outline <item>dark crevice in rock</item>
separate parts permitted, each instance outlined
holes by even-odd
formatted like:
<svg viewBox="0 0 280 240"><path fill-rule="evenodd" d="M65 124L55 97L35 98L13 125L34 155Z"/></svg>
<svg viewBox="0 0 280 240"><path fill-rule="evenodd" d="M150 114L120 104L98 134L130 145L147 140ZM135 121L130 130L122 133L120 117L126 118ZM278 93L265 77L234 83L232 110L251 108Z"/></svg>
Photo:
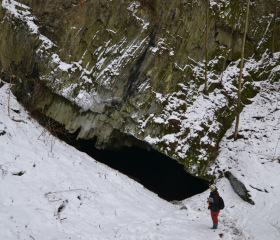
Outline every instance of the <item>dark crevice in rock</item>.
<svg viewBox="0 0 280 240"><path fill-rule="evenodd" d="M39 63L39 58L35 53L33 56L33 67L31 75L34 79L38 79L40 75L39 72L39 65L38 67Z"/></svg>
<svg viewBox="0 0 280 240"><path fill-rule="evenodd" d="M144 51L140 56L136 62L130 70L130 72L128 80L128 85L124 93L123 100L126 101L128 97L129 97L134 94L139 85L141 84L139 80L141 79L140 76L143 71L142 67L144 62L145 62L146 56L150 47L154 47L155 45L154 38L155 40L155 26L149 35L150 39L150 40L148 45Z"/></svg>

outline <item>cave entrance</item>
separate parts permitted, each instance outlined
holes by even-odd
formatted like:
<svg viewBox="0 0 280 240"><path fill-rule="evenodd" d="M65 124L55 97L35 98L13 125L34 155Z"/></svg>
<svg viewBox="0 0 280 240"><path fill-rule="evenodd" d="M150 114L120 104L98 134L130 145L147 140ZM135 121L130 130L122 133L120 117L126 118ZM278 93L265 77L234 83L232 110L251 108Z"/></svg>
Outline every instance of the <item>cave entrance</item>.
<svg viewBox="0 0 280 240"><path fill-rule="evenodd" d="M84 140L80 140L78 149L86 153L98 161L103 163L119 171L140 183L145 187L167 201L182 200L204 191L208 189L209 185L208 181L192 176L185 171L183 165L165 155L153 150L149 151L138 147L124 147L120 150L97 150L94 146L94 142Z"/></svg>
<svg viewBox="0 0 280 240"><path fill-rule="evenodd" d="M192 176L185 171L183 165L161 153L151 149L148 144L138 140L131 135L127 136L117 133L111 144L111 148L119 148L124 145L120 150L97 150L95 146L96 140L75 140L79 131L73 134L69 133L64 127L63 125L48 117L43 115L41 111L32 108L33 105L29 98L24 100L25 92L12 92L17 96L18 100L22 103L35 119L52 134L81 151L86 153L98 161L103 163L119 171L142 184L143 186L157 194L160 197L168 201L181 200L185 199L202 192L208 189L208 181ZM124 146L129 144L135 145L131 147ZM44 90L48 91L45 87ZM20 89L24 90L24 87Z"/></svg>

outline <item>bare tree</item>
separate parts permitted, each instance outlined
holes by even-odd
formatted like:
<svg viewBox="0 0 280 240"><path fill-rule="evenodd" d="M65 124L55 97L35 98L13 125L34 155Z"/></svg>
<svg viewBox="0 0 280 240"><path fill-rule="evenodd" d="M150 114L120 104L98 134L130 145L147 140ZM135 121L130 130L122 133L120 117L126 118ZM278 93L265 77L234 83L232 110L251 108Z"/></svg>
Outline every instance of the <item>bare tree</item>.
<svg viewBox="0 0 280 240"><path fill-rule="evenodd" d="M272 43L271 54L273 57L273 53L275 52L275 43L276 27L277 22L278 10L278 0L275 0L275 7L274 22L273 32L272 39Z"/></svg>
<svg viewBox="0 0 280 240"><path fill-rule="evenodd" d="M208 25L209 11L209 0L207 0L206 3L206 24L205 41L206 56L205 65L205 83L204 92L207 96L208 94L208 85L207 87L208 83L207 75L208 61L208 27L209 23Z"/></svg>
<svg viewBox="0 0 280 240"><path fill-rule="evenodd" d="M244 51L245 46L246 34L247 34L248 22L249 10L250 0L247 0L246 15L244 31L242 42L241 55L240 71L238 85L238 92L237 109L236 124L235 129L234 140L237 140L238 132L239 122L241 107L241 86L243 70Z"/></svg>
<svg viewBox="0 0 280 240"><path fill-rule="evenodd" d="M9 89L8 102L8 116L10 119L10 105L11 91L11 78L13 77L10 77L10 82Z"/></svg>
<svg viewBox="0 0 280 240"><path fill-rule="evenodd" d="M11 92L12 82L12 78L15 79L15 75L13 74L14 75L10 76L10 83L9 88L8 103L8 115L10 119L10 104Z"/></svg>

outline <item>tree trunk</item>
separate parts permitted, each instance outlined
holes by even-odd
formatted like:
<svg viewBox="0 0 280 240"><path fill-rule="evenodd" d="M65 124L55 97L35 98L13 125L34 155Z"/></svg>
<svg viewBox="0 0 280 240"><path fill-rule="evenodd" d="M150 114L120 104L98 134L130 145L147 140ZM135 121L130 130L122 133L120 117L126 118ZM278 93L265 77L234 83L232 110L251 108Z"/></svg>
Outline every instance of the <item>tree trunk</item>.
<svg viewBox="0 0 280 240"><path fill-rule="evenodd" d="M209 0L207 0L206 7L206 25L205 42L206 55L205 70L205 83L204 92L207 96L208 94L208 88L207 84L208 86L207 80L208 76L207 78L208 61L208 26L209 10Z"/></svg>
<svg viewBox="0 0 280 240"><path fill-rule="evenodd" d="M235 129L234 140L237 140L238 133L239 121L241 109L241 86L243 70L243 64L244 52L246 36L247 33L248 23L249 10L250 0L247 0L246 16L244 32L242 43L241 56L240 71L238 85L238 92L237 109L236 124Z"/></svg>
<svg viewBox="0 0 280 240"><path fill-rule="evenodd" d="M13 77L10 77L10 82L9 89L8 102L8 116L10 119L10 105L11 91L11 78Z"/></svg>
<svg viewBox="0 0 280 240"><path fill-rule="evenodd" d="M273 31L272 40L272 45L271 52L272 58L275 51L275 43L276 27L277 20L278 10L277 12L278 8L278 0L275 0L275 5L276 3L275 8L274 23Z"/></svg>

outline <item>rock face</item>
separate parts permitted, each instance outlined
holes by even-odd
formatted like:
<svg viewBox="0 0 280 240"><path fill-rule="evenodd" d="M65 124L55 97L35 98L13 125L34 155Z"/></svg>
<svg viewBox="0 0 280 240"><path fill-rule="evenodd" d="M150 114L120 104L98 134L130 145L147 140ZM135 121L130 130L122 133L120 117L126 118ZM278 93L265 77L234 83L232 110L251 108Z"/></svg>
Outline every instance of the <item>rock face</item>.
<svg viewBox="0 0 280 240"><path fill-rule="evenodd" d="M84 0L28 0L14 1L2 0L0 11L0 56L1 78L9 81L10 75L14 74L18 77L13 90L20 100L32 110L37 110L63 124L69 132L78 134L77 138L96 139L96 148L116 148L134 144L138 141L147 143L156 149L184 164L188 172L207 178L207 169L217 154L219 141L234 119L236 92L236 81L244 22L246 5L237 0L229 1L222 0L210 1L209 43L209 96L203 95L205 48L204 44L206 0L174 0L170 1L158 0L121 1L100 0L96 1ZM249 58L243 86L243 104L249 103L249 99L257 93L254 82L269 78L274 81L279 78L279 72L270 77L269 71L279 64L278 54L271 63L269 57L272 43L276 52L280 49L279 31L279 21L274 21L276 0L257 0L251 3L249 28L247 37L245 56ZM249 68L253 61L258 68Z"/></svg>
<svg viewBox="0 0 280 240"><path fill-rule="evenodd" d="M253 200L252 201L251 196L246 188L243 183L236 178L231 172L227 171L226 173L225 171L225 177L230 181L231 185L232 186L234 191L245 201L253 205L255 204Z"/></svg>

